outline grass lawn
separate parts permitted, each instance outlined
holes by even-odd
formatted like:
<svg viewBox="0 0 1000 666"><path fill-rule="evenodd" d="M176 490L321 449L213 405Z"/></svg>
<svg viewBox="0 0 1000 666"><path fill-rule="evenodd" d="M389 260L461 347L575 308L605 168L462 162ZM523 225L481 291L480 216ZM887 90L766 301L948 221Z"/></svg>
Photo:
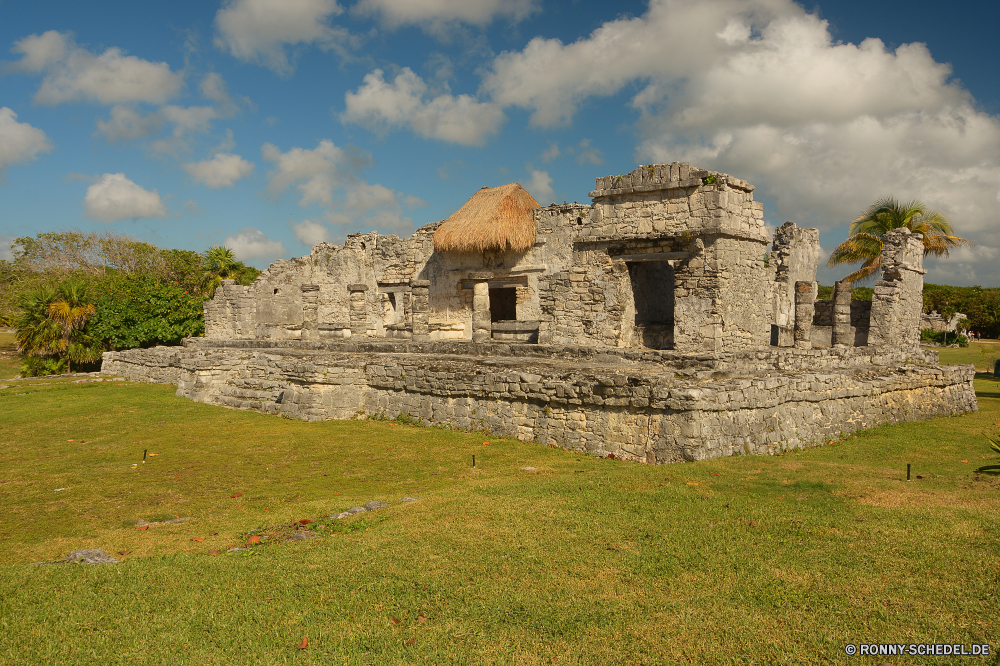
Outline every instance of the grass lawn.
<svg viewBox="0 0 1000 666"><path fill-rule="evenodd" d="M923 348L938 351L941 364L974 364L978 371L992 373L995 360L1000 357L1000 341L994 340L985 340L978 342L970 342L968 347L955 349L944 347L925 347Z"/></svg>
<svg viewBox="0 0 1000 666"><path fill-rule="evenodd" d="M0 379L4 379L16 376L18 372L20 361L15 342L15 336L13 332L6 332L6 330L0 330Z"/></svg>
<svg viewBox="0 0 1000 666"><path fill-rule="evenodd" d="M1000 433L1000 381L978 375L979 413L871 430L824 447L772 457L739 457L696 463L650 466L604 460L480 434L371 421L306 423L194 403L174 396L174 387L120 382L76 383L69 379L6 381L0 401L0 663L23 664L707 664L954 663L954 657L847 657L847 643L987 643L1000 650L1000 478L973 473L977 466L1000 462L980 433ZM122 560L117 566L28 565L58 559L77 548L100 548ZM337 522L324 517L370 500L390 501L390 507ZM299 519L317 519L316 539L297 543L285 540ZM266 538L242 553L225 553L256 536ZM970 656L960 663L998 663Z"/></svg>

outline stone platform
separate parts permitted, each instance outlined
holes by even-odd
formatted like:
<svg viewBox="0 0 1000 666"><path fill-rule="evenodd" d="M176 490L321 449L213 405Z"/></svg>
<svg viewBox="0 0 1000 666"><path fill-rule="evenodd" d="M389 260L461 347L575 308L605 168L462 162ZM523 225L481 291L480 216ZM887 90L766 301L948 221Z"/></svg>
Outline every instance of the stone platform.
<svg viewBox="0 0 1000 666"><path fill-rule="evenodd" d="M285 415L309 421L407 413L426 422L495 433L597 455L647 463L665 463L742 454L763 454L823 443L833 437L888 422L919 420L977 410L972 366L938 366L936 352L868 347L842 347L826 349L763 348L730 353L616 349L554 345L478 343L459 341L416 343L399 340L325 342L187 339L182 347L161 347L105 353L102 372L136 381L175 384L178 396L217 405Z"/></svg>

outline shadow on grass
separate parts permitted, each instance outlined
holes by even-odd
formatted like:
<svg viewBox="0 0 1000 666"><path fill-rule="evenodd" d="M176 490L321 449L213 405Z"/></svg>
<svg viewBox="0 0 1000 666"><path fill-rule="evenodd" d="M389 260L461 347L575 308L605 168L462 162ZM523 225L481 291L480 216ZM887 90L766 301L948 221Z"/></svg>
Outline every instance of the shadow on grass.
<svg viewBox="0 0 1000 666"><path fill-rule="evenodd" d="M996 377L990 372L977 372L975 376L976 380L987 383L988 391L977 390L976 394L978 398L1000 398L1000 377Z"/></svg>

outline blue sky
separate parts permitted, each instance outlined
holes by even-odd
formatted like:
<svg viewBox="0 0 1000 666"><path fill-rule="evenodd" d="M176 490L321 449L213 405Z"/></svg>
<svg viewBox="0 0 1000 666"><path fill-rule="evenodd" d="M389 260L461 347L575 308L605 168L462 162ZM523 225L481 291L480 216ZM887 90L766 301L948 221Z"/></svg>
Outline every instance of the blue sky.
<svg viewBox="0 0 1000 666"><path fill-rule="evenodd" d="M233 0L221 2L0 3L0 138L0 259L13 238L57 229L114 230L166 247L196 249L224 243L253 265L305 254L319 240L339 241L354 230L409 234L415 227L447 217L480 187L519 181L541 202L585 201L596 176L629 172L638 164L682 160L752 181L772 227L786 220L819 228L825 252L845 237L848 222L878 196L920 199L951 217L958 234L977 243L945 260L929 259L927 281L1000 286L1000 77L996 77L1000 7L987 3L962 12L929 2L830 2L802 5L785 0L607 2L526 0ZM823 268L819 278L828 284L848 271Z"/></svg>

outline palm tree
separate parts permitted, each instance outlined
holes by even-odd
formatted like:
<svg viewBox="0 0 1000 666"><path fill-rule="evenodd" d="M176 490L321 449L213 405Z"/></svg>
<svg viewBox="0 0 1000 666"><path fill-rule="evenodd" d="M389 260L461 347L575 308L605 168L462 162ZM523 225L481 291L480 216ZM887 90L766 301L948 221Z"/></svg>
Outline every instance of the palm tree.
<svg viewBox="0 0 1000 666"><path fill-rule="evenodd" d="M952 235L952 226L950 220L942 214L928 209L923 203L915 200L902 204L891 196L876 201L852 222L849 228L849 237L834 249L828 262L828 267L844 263L863 263L858 269L843 278L851 283L862 282L874 276L881 267L882 237L889 230L905 227L912 232L923 234L924 255L948 256L950 249L973 244L968 240Z"/></svg>
<svg viewBox="0 0 1000 666"><path fill-rule="evenodd" d="M39 358L48 358L55 362L67 361L70 371L72 362L83 363L95 361L100 358L102 350L98 341L83 330L87 321L96 311L96 306L90 300L86 285L70 279L56 287L42 287L25 295L20 302L21 312L15 323L17 328L16 339L20 353Z"/></svg>
<svg viewBox="0 0 1000 666"><path fill-rule="evenodd" d="M47 308L47 316L60 328L61 340L58 345L58 350L69 362L70 372L72 362L84 363L97 360L101 354L98 342L85 333L84 328L88 320L98 309L90 300L86 284L69 279L57 288L58 298L50 302Z"/></svg>
<svg viewBox="0 0 1000 666"><path fill-rule="evenodd" d="M62 338L62 331L58 324L48 317L48 306L58 298L55 287L43 286L24 295L18 303L19 313L14 322L16 330L15 338L19 353L31 356L51 356L57 353L56 350Z"/></svg>
<svg viewBox="0 0 1000 666"><path fill-rule="evenodd" d="M201 284L205 294L210 298L214 296L214 292L223 279L230 279L236 276L242 267L241 262L237 261L234 252L229 248L222 246L214 246L205 251L205 270L201 279Z"/></svg>

